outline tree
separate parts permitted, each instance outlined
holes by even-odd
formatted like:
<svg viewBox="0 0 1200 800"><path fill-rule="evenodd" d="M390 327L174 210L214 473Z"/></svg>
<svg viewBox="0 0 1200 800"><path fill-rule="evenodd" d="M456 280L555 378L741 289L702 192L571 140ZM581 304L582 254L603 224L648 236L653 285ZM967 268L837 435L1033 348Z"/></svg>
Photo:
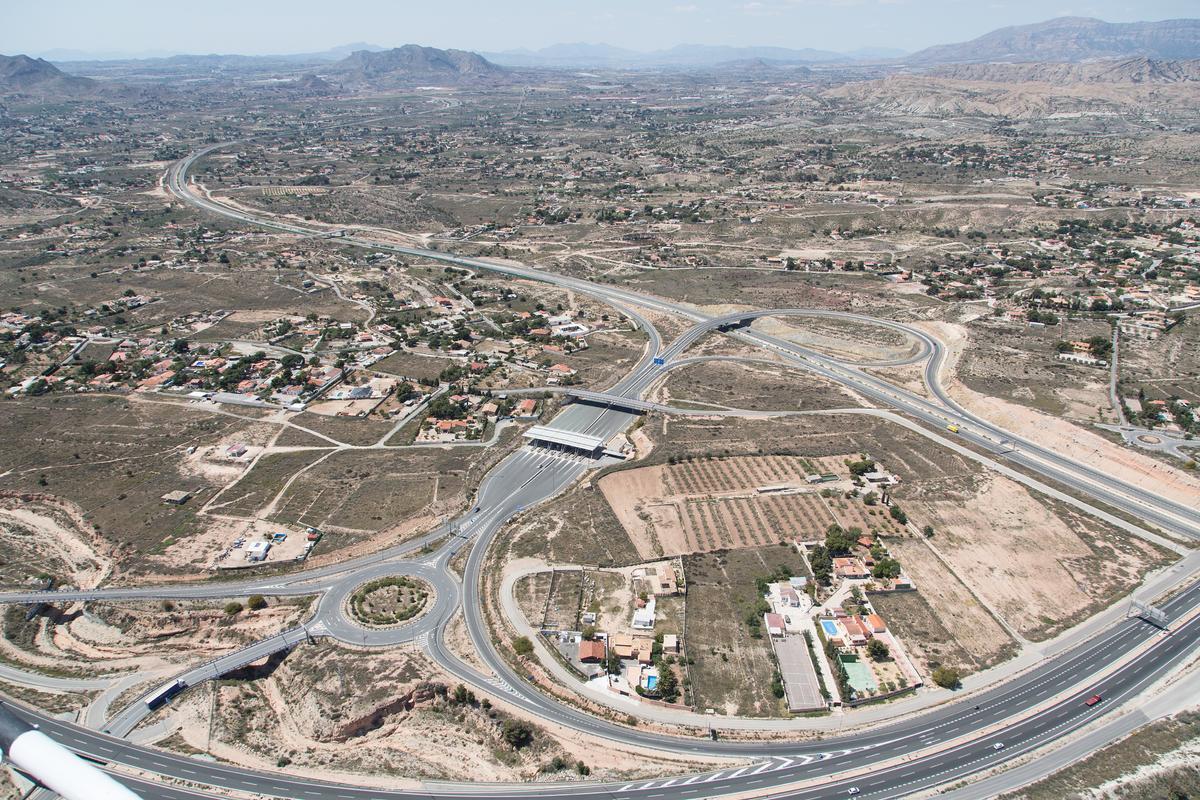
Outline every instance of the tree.
<svg viewBox="0 0 1200 800"><path fill-rule="evenodd" d="M897 504L890 507L890 512L891 517L902 525L907 524L908 519L906 514Z"/></svg>
<svg viewBox="0 0 1200 800"><path fill-rule="evenodd" d="M242 612L243 608L242 603L235 601L231 601L225 605L224 610L225 613L230 616L234 616Z"/></svg>
<svg viewBox="0 0 1200 800"><path fill-rule="evenodd" d="M941 687L949 689L958 689L961 685L961 678L958 670L951 667L939 666L933 670L932 677L935 684Z"/></svg>
<svg viewBox="0 0 1200 800"><path fill-rule="evenodd" d="M901 573L901 565L893 558L887 557L878 560L872 569L872 576L876 578L897 578Z"/></svg>
<svg viewBox="0 0 1200 800"><path fill-rule="evenodd" d="M878 639L871 639L868 643L866 649L867 654L871 660L878 662L887 660L890 655L889 647L882 641Z"/></svg>
<svg viewBox="0 0 1200 800"><path fill-rule="evenodd" d="M605 665L608 674L614 675L621 673L622 664L621 659L615 651L610 649L606 656Z"/></svg>
<svg viewBox="0 0 1200 800"><path fill-rule="evenodd" d="M502 726L502 737L506 743L515 749L521 749L532 743L534 732L532 725L524 720L512 719L506 719Z"/></svg>
<svg viewBox="0 0 1200 800"><path fill-rule="evenodd" d="M824 545L815 545L808 556L812 567L815 580L822 585L829 585L832 573L832 559L828 550Z"/></svg>
<svg viewBox="0 0 1200 800"><path fill-rule="evenodd" d="M848 465L852 475L856 476L861 476L873 470L875 466L875 462L870 459L863 459L852 462Z"/></svg>
<svg viewBox="0 0 1200 800"><path fill-rule="evenodd" d="M932 538L935 534L933 527L930 525L925 525L923 529L923 533L926 538Z"/></svg>
<svg viewBox="0 0 1200 800"><path fill-rule="evenodd" d="M844 556L849 554L856 544L856 536L835 523L828 528L825 540L825 547L831 556Z"/></svg>
<svg viewBox="0 0 1200 800"><path fill-rule="evenodd" d="M661 659L657 662L656 667L658 674L658 680L656 687L661 699L666 702L675 702L678 698L679 694L678 687L678 680L672 668L663 660Z"/></svg>
<svg viewBox="0 0 1200 800"><path fill-rule="evenodd" d="M268 604L265 598L260 594L256 594L249 597L247 601L247 605L250 610L256 611L266 608Z"/></svg>
<svg viewBox="0 0 1200 800"><path fill-rule="evenodd" d="M517 655L523 657L528 657L534 652L533 644L528 637L522 636L513 639L512 646Z"/></svg>

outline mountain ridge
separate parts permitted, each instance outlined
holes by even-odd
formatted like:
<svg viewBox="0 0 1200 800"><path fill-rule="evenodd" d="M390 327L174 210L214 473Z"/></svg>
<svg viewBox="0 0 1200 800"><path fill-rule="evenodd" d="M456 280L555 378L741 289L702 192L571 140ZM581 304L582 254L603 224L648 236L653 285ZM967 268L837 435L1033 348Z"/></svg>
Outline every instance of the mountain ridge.
<svg viewBox="0 0 1200 800"><path fill-rule="evenodd" d="M914 65L1000 62L1015 63L1042 62L1079 62L1091 60L1136 57L1171 60L1200 58L1200 19L1178 19L1153 22L1112 23L1089 17L1061 17L1038 23L997 29L967 42L933 46L908 56L902 61Z"/></svg>
<svg viewBox="0 0 1200 800"><path fill-rule="evenodd" d="M95 90L100 85L94 80L65 73L46 60L20 54L13 56L0 55L0 93L34 93L50 95L72 96L87 94Z"/></svg>

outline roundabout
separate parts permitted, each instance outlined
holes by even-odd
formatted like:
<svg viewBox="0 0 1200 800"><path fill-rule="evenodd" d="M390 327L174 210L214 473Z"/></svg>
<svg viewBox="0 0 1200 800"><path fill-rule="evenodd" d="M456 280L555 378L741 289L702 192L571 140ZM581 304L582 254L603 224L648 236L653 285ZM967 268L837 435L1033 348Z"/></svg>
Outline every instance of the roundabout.
<svg viewBox="0 0 1200 800"><path fill-rule="evenodd" d="M376 628L389 628L408 623L425 612L432 588L423 581L405 576L390 576L373 580L359 587L350 597L348 603L350 616L365 627Z"/></svg>

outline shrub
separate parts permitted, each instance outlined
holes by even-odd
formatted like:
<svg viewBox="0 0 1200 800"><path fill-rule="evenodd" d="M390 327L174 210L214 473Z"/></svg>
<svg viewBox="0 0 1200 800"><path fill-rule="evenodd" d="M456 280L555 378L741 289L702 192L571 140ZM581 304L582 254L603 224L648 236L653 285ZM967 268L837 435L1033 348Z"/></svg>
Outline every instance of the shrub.
<svg viewBox="0 0 1200 800"><path fill-rule="evenodd" d="M505 742L515 749L521 749L532 743L534 732L533 726L523 720L509 719L502 724L502 736Z"/></svg>
<svg viewBox="0 0 1200 800"><path fill-rule="evenodd" d="M886 660L890 654L888 646L882 641L878 639L871 639L866 646L867 655L874 661L878 662Z"/></svg>
<svg viewBox="0 0 1200 800"><path fill-rule="evenodd" d="M957 669L950 667L940 666L933 670L932 677L935 684L941 687L949 689L958 689L961 685L961 677Z"/></svg>
<svg viewBox="0 0 1200 800"><path fill-rule="evenodd" d="M533 653L533 644L528 637L522 636L515 638L512 643L513 649L519 657L527 657Z"/></svg>
<svg viewBox="0 0 1200 800"><path fill-rule="evenodd" d="M224 606L224 611L227 615L232 616L239 614L243 611L243 605L239 602L235 601L231 601Z"/></svg>
<svg viewBox="0 0 1200 800"><path fill-rule="evenodd" d="M249 597L247 601L247 607L251 610L257 611L266 608L268 604L266 599L261 594L256 594Z"/></svg>

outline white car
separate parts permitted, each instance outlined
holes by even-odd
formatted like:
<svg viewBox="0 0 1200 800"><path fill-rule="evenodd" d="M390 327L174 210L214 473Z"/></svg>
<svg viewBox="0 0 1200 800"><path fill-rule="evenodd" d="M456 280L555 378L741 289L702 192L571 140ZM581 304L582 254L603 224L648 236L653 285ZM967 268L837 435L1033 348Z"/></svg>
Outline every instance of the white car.
<svg viewBox="0 0 1200 800"><path fill-rule="evenodd" d="M1005 747L1004 743L1000 742L996 743L992 745L992 750L1000 750L1004 748Z"/></svg>
<svg viewBox="0 0 1200 800"><path fill-rule="evenodd" d="M860 791L858 787L851 787L848 792L848 794L853 795L857 795Z"/></svg>

